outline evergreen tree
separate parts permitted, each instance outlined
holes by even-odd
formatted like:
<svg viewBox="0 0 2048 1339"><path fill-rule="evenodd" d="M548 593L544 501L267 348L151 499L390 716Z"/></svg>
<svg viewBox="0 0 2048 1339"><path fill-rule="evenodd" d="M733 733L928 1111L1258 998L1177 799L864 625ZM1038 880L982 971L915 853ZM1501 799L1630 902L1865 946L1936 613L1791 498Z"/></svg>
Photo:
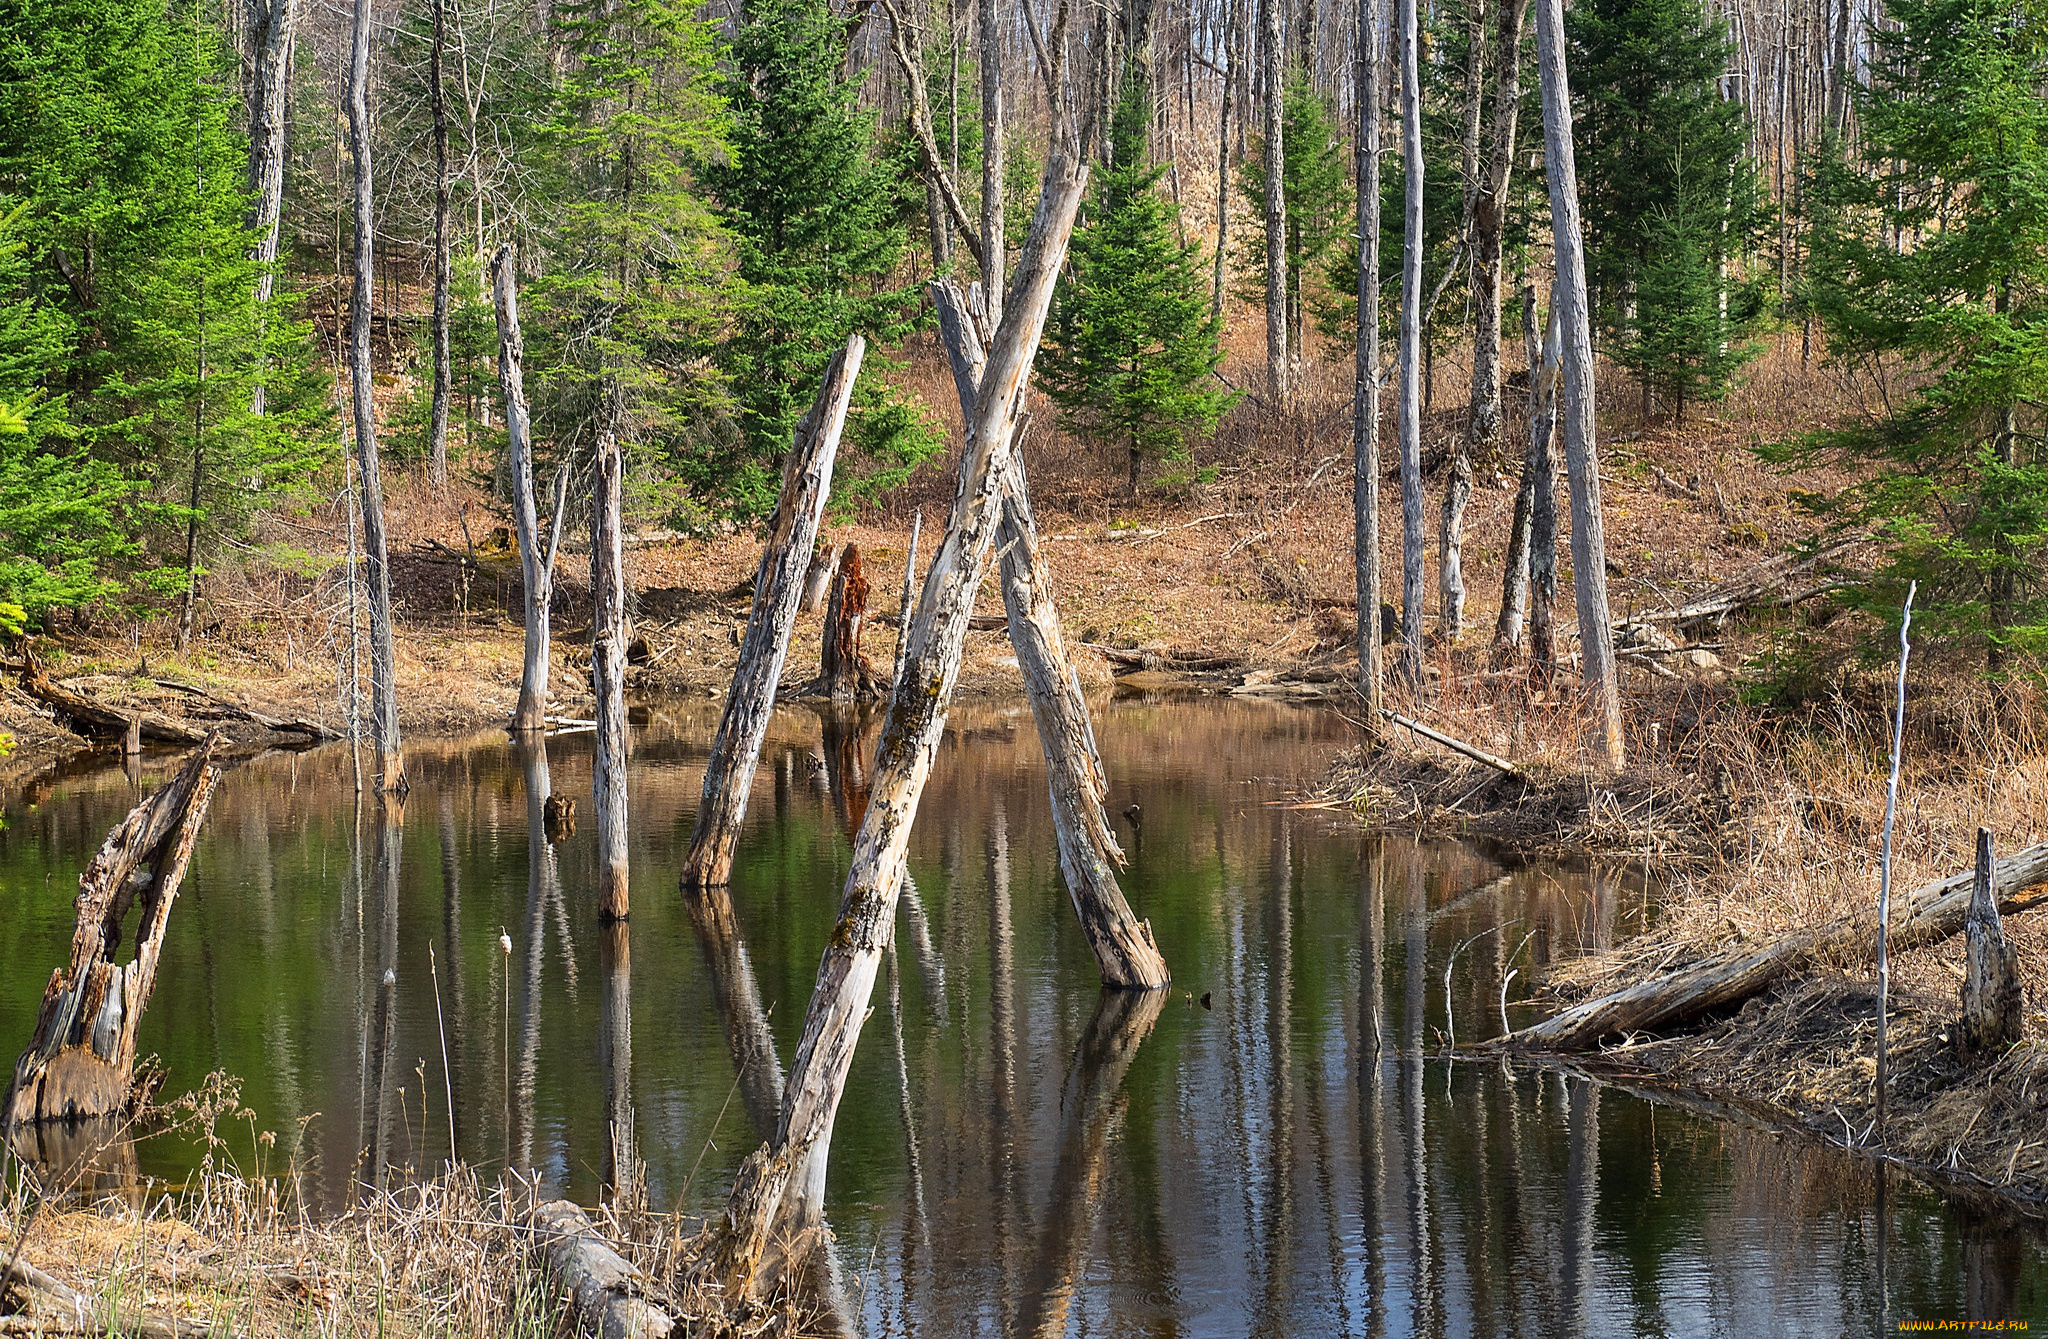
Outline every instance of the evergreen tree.
<svg viewBox="0 0 2048 1339"><path fill-rule="evenodd" d="M900 210L899 177L876 152L875 115L858 108L858 84L842 77L846 23L821 0L770 0L750 9L733 42L725 90L734 116L730 155L705 167L705 178L738 245L740 289L732 329L718 355L737 401L736 439L697 458L694 468L707 487L719 487L739 514L763 515L774 505L779 463L830 359L856 331L880 347L899 343L917 327L921 303L918 288L891 286L908 241ZM884 382L894 365L872 346L856 386L837 472L858 492L890 486L943 446L927 410Z"/></svg>
<svg viewBox="0 0 2048 1339"><path fill-rule="evenodd" d="M1741 106L1723 97L1719 83L1732 58L1726 29L1695 0L1584 0L1567 14L1573 91L1577 98L1575 143L1584 225L1589 294L1621 360L1654 388L1684 399L1718 398L1756 347L1746 338L1764 312L1762 282L1729 275L1769 222ZM1727 319L1721 320L1723 286L1728 289Z"/></svg>
<svg viewBox="0 0 2048 1339"><path fill-rule="evenodd" d="M1156 190L1165 168L1146 164L1146 133L1150 108L1149 91L1138 78L1128 78L1112 124L1112 164L1097 171L1094 198L1069 246L1070 273L1057 288L1038 369L1047 393L1060 407L1062 425L1103 442L1123 444L1128 451L1128 486L1135 497L1143 458L1185 459L1190 435L1211 430L1236 397L1212 381L1220 356L1206 277L1195 246L1177 241L1169 203Z"/></svg>
<svg viewBox="0 0 2048 1339"><path fill-rule="evenodd" d="M2048 100L2048 0L1893 0L1890 26L1872 29L1871 83L1858 91L1858 164L1824 150L1807 185L1813 233L1805 299L1826 330L1830 359L1853 368L1882 367L1890 391L1877 421L1816 433L1769 450L1768 457L1788 463L1839 462L1864 476L1830 501L1838 527L1874 531L1886 547L1886 563L1849 600L1881 619L1893 619L1906 580L1920 581L1915 635L1985 645L1993 671L2010 668L2010 653L2038 656L2048 638L2043 562L2048 535L2048 458L2042 451L2048 400Z"/></svg>
<svg viewBox="0 0 2048 1339"><path fill-rule="evenodd" d="M1347 150L1338 132L1332 108L1298 66L1290 71L1284 88L1282 114L1282 174L1285 203L1285 282L1291 347L1299 347L1303 333L1305 285L1322 277L1332 250L1346 237L1353 194L1349 183ZM1253 136L1249 152L1239 167L1239 190L1254 212L1263 207L1266 182L1264 139ZM1246 302L1263 303L1265 258L1262 240L1255 238L1240 243L1237 265Z"/></svg>

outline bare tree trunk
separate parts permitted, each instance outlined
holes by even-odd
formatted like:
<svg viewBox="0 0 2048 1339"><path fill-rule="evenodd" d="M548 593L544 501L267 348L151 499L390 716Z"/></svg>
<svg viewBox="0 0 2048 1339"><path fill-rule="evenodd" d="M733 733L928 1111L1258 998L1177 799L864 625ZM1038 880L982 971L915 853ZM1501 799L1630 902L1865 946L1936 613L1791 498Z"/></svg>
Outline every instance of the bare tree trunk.
<svg viewBox="0 0 2048 1339"><path fill-rule="evenodd" d="M1356 153L1359 254L1357 288L1357 340L1354 376L1354 556L1360 691L1365 700L1364 726L1370 737L1381 735L1384 704L1384 657L1380 616L1381 574L1379 510L1380 438L1379 323L1381 133L1379 62L1380 0L1358 0L1354 81L1359 123Z"/></svg>
<svg viewBox="0 0 2048 1339"><path fill-rule="evenodd" d="M293 62L296 0L252 0L251 18L258 28L254 41L255 69L250 93L248 190L255 198L249 216L249 228L256 240L254 258L258 266L254 292L260 320L274 292L276 255L279 240L286 140L286 101ZM260 377L252 393L251 412L259 417L266 412L266 387Z"/></svg>
<svg viewBox="0 0 2048 1339"><path fill-rule="evenodd" d="M447 436L452 375L449 334L450 270L450 221L451 190L448 151L449 135L443 70L448 0L433 0L430 69L430 93L435 167L434 248L434 288L431 336L433 344L433 378L429 435L430 476L435 488L445 490L447 483Z"/></svg>
<svg viewBox="0 0 2048 1339"><path fill-rule="evenodd" d="M1284 406L1291 392L1287 318L1284 161L1282 91L1284 74L1280 7L1285 0L1256 0L1260 7L1261 28L1259 58L1265 73L1264 132L1265 175L1264 212L1266 243L1266 314L1268 386L1276 407Z"/></svg>
<svg viewBox="0 0 2048 1339"><path fill-rule="evenodd" d="M849 543L843 552L833 584L823 631L818 689L838 704L872 701L880 695L880 684L861 647L870 587L863 570L858 547Z"/></svg>
<svg viewBox="0 0 2048 1339"><path fill-rule="evenodd" d="M1594 373L1565 51L1562 0L1537 0L1537 25L1556 274L1552 300L1559 310L1562 422L1573 519L1571 543L1582 656L1582 686L1594 719L1593 755L1606 770L1619 771L1625 760L1616 663L1611 636L1597 449L1594 436Z"/></svg>
<svg viewBox="0 0 2048 1339"><path fill-rule="evenodd" d="M1495 57L1495 103L1486 170L1473 196L1472 223L1474 357L1470 397L1469 452L1482 460L1493 454L1503 422L1500 349L1503 334L1501 262L1508 202L1507 195L1517 143L1520 100L1519 59L1529 0L1501 0Z"/></svg>
<svg viewBox="0 0 2048 1339"><path fill-rule="evenodd" d="M1991 832L1986 828L1978 829L1976 868L1970 904L1966 916L1966 974L1961 993L1962 1013L1958 1051L1968 1060L1998 1056L2021 1036L2024 996L2017 972L2016 950L2005 937L1998 907Z"/></svg>
<svg viewBox="0 0 2048 1339"><path fill-rule="evenodd" d="M889 19L892 50L907 86L908 115L928 187L936 190L947 217L974 258L978 267L985 267L985 261L975 223L968 216L938 151L931 121L929 95L920 62L914 59L907 44L906 33L912 32L893 0L879 0Z"/></svg>
<svg viewBox="0 0 2048 1339"><path fill-rule="evenodd" d="M373 733L377 752L380 790L402 793L409 789L404 769L396 690L388 551L374 417L371 352L374 211L367 88L371 34L370 0L355 0L348 91L349 148L354 164L353 218L354 236L350 334L353 408L361 487L360 496L369 591Z"/></svg>
<svg viewBox="0 0 2048 1339"><path fill-rule="evenodd" d="M681 879L685 888L728 884L747 799L770 718L788 644L830 486L831 473L852 390L864 358L865 341L856 334L826 368L814 406L797 426L757 577L754 600L737 665L707 767L693 837Z"/></svg>
<svg viewBox="0 0 2048 1339"><path fill-rule="evenodd" d="M1077 675L1066 654L1048 568L1040 549L1021 463L1013 450L1003 473L1003 518L997 538L1009 632L1031 702L1046 762L1061 862L1072 903L1106 986L1151 989L1166 985L1170 977L1147 924L1132 913L1115 873L1125 863L1104 808L1108 786ZM971 414L986 359L981 323L957 284L943 282L932 285L943 341L949 354L964 411Z"/></svg>
<svg viewBox="0 0 2048 1339"><path fill-rule="evenodd" d="M596 756L593 775L593 805L596 817L601 914L608 920L623 920L629 913L627 786L626 769L629 749L624 692L626 661L626 594L621 533L622 455L616 434L607 428L598 434L592 493L591 583L593 599L593 676L596 700Z"/></svg>
<svg viewBox="0 0 2048 1339"><path fill-rule="evenodd" d="M1854 9L1853 0L1836 0L1832 60L1832 79L1828 87L1827 128L1838 134L1845 133L1849 104L1850 68Z"/></svg>
<svg viewBox="0 0 2048 1339"><path fill-rule="evenodd" d="M1403 290L1399 332L1398 419L1403 525L1403 578L1402 647L1398 663L1400 675L1418 688L1424 675L1422 658L1426 538L1420 452L1421 360L1424 241L1423 229L1424 171L1419 80L1417 0L1398 0L1405 187Z"/></svg>
<svg viewBox="0 0 2048 1339"><path fill-rule="evenodd" d="M535 498L528 410L523 388L523 351L512 248L509 242L500 246L492 262L493 293L499 337L499 379L505 401L513 515L522 569L525 633L521 690L512 723L513 731L534 731L544 729L550 670L552 579L563 517L568 470L565 466L558 484L551 539L543 556Z"/></svg>
<svg viewBox="0 0 2048 1339"><path fill-rule="evenodd" d="M1240 49L1232 40L1236 35L1233 23L1233 5L1247 5L1253 0L1224 0L1222 24L1226 65L1217 69L1220 86L1220 105L1217 140L1217 165L1216 248L1213 260L1212 303L1211 318L1221 326L1229 236L1229 204L1232 193L1229 170L1231 129Z"/></svg>
<svg viewBox="0 0 2048 1339"><path fill-rule="evenodd" d="M1504 570L1502 601L1492 651L1496 663L1507 664L1521 651L1524 617L1529 617L1532 640L1537 644L1533 661L1547 677L1554 663L1552 616L1555 600L1555 551L1554 458L1552 452L1559 359L1557 309L1553 303L1546 337L1538 338L1534 285L1527 285L1522 294L1524 337L1530 371L1530 389L1527 405L1528 428L1521 479L1513 515Z"/></svg>
<svg viewBox="0 0 2048 1339"><path fill-rule="evenodd" d="M1013 447L1023 393L1087 176L1083 162L1057 150L1050 158L1036 218L1020 259L1011 306L996 336L970 424L951 520L928 574L910 637L905 676L894 696L877 753L875 785L855 840L839 917L820 968L793 1063L776 1138L748 1159L736 1180L705 1268L735 1303L753 1297L763 1282L760 1266L793 1172L832 1124L893 922L912 822L941 735L975 595L985 574L1000 516L1000 468Z"/></svg>
<svg viewBox="0 0 2048 1339"><path fill-rule="evenodd" d="M1439 594L1441 635L1446 645L1453 645L1462 634L1466 592L1462 564L1462 540L1464 516L1472 492L1472 433L1469 428L1452 442L1439 527ZM1462 142L1463 194L1460 229L1469 241L1480 189L1480 162L1485 54L1485 0L1467 0L1468 54L1467 77L1468 92ZM1482 355L1475 349L1475 376ZM1494 358L1498 356L1496 328ZM1470 276L1477 287L1477 273Z"/></svg>
<svg viewBox="0 0 2048 1339"><path fill-rule="evenodd" d="M1004 97L1000 17L994 11L997 0L979 0L980 84L982 107L982 261L983 289L992 322L1001 320L1006 275Z"/></svg>

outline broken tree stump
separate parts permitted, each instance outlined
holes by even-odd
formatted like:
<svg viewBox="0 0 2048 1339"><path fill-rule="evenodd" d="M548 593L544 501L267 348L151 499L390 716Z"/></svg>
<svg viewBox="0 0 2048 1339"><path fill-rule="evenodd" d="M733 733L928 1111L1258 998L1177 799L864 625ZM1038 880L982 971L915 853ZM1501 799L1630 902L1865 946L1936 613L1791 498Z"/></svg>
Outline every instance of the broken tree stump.
<svg viewBox="0 0 2048 1339"><path fill-rule="evenodd" d="M121 1114L129 1109L139 1021L152 991L166 926L218 773L211 763L219 736L209 736L178 773L111 832L80 878L76 926L69 966L54 972L46 989L33 1038L16 1063L7 1102L0 1111L9 1127L52 1121L78 1121ZM115 961L124 939L123 921L140 904L135 956L125 964Z"/></svg>
<svg viewBox="0 0 2048 1339"><path fill-rule="evenodd" d="M2023 993L2018 979L2016 949L2006 940L1997 902L1991 831L1980 827L1978 832L1976 866L1965 926L1967 938L1966 976L1961 990L1962 1010L1958 1040L1958 1050L1966 1060L1997 1055L2018 1039L2021 1032Z"/></svg>
<svg viewBox="0 0 2048 1339"><path fill-rule="evenodd" d="M882 685L861 648L871 584L866 579L858 546L849 542L843 549L832 585L822 640L820 675L814 691L838 703L871 702L881 695Z"/></svg>
<svg viewBox="0 0 2048 1339"><path fill-rule="evenodd" d="M735 673L707 765L695 829L681 878L685 887L727 884L750 788L769 721L793 623L827 499L836 449L866 345L856 334L828 366L812 408L797 427L756 582L754 598Z"/></svg>

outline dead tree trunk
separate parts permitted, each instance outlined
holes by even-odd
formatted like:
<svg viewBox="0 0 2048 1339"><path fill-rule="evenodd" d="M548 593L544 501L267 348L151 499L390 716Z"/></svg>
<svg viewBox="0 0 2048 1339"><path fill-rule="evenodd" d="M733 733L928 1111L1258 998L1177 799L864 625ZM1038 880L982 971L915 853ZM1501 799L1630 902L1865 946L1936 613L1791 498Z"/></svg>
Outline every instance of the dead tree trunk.
<svg viewBox="0 0 2048 1339"><path fill-rule="evenodd" d="M1472 372L1468 437L1473 455L1489 455L1499 435L1503 419L1500 350L1503 335L1501 266L1508 207L1508 190L1517 143L1520 102L1520 53L1529 0L1501 0L1495 55L1495 107L1485 171L1473 198L1472 224L1474 359Z"/></svg>
<svg viewBox="0 0 2048 1339"><path fill-rule="evenodd" d="M1547 334L1539 343L1536 330L1534 286L1523 293L1524 334L1531 370L1527 435L1521 481L1513 516L1504 571L1502 602L1494 638L1493 657L1500 664L1512 660L1521 649L1525 611L1532 645L1532 663L1546 677L1555 664L1554 615L1556 588L1556 538L1554 437L1559 358L1557 308L1552 305Z"/></svg>
<svg viewBox="0 0 2048 1339"><path fill-rule="evenodd" d="M2022 1019L2023 995L2017 972L2016 949L2006 940L1999 912L1994 874L1991 833L1982 827L1978 833L1976 868L1965 926L1967 937L1967 968L1961 993L1962 1011L1958 1049L1966 1059L1998 1055L2020 1038Z"/></svg>
<svg viewBox="0 0 2048 1339"><path fill-rule="evenodd" d="M959 196L957 187L938 151L931 121L929 95L920 60L913 58L906 39L914 34L892 0L879 0L889 20L890 45L906 84L906 103L909 122L918 150L922 173L928 186L937 191L939 202L979 268L986 265L981 239Z"/></svg>
<svg viewBox="0 0 2048 1339"><path fill-rule="evenodd" d="M1421 685L1426 537L1420 447L1422 326L1424 239L1424 169L1420 99L1418 85L1419 45L1416 0L1398 0L1405 187L1402 306L1399 332L1398 419L1403 528L1403 565L1400 673L1412 685Z"/></svg>
<svg viewBox="0 0 2048 1339"><path fill-rule="evenodd" d="M429 437L430 477L437 490L447 487L447 435L452 374L450 356L449 311L451 277L449 216L451 193L448 151L449 137L443 68L448 0L433 0L429 81L435 169L434 234L434 284L431 329L433 360Z"/></svg>
<svg viewBox="0 0 2048 1339"><path fill-rule="evenodd" d="M612 921L629 915L627 784L626 769L629 749L624 694L627 637L625 580L621 536L622 453L615 433L608 429L598 433L592 492L591 583L593 598L593 677L596 702L596 754L593 776L593 806L596 818L601 916Z"/></svg>
<svg viewBox="0 0 2048 1339"><path fill-rule="evenodd" d="M1261 21L1259 57L1265 78L1264 121L1264 215L1266 246L1266 319L1268 388L1276 408L1286 405L1292 382L1288 339L1282 87L1284 79L1280 7L1284 0L1258 0Z"/></svg>
<svg viewBox="0 0 2048 1339"><path fill-rule="evenodd" d="M1013 450L1002 473L1003 517L997 538L1009 632L1036 719L1046 762L1062 866L1075 910L1106 985L1150 989L1167 985L1169 974L1147 924L1132 912L1115 875L1125 862L1104 809L1107 786L1078 677L1066 655L1048 567L1040 550L1021 463ZM963 410L970 413L981 381L985 344L977 315L957 284L940 280L932 290Z"/></svg>
<svg viewBox="0 0 2048 1339"><path fill-rule="evenodd" d="M275 266L280 227L286 144L286 101L293 61L297 0L258 0L251 7L251 18L257 29L254 36L255 68L250 92L248 189L254 198L249 217L250 231L256 242L253 257L257 264L255 298L260 318L275 289ZM252 393L251 410L258 417L266 412L266 387L260 377Z"/></svg>
<svg viewBox="0 0 2048 1339"><path fill-rule="evenodd" d="M492 262L493 295L499 338L499 378L505 402L513 512L522 569L525 633L521 690L511 727L516 732L544 729L550 669L552 582L566 500L567 468L560 477L550 539L543 557L535 497L528 410L523 388L523 350L512 248L509 242L500 246Z"/></svg>
<svg viewBox="0 0 2048 1339"><path fill-rule="evenodd" d="M981 202L983 286L992 320L1000 320L1006 270L1004 102L1001 27L995 0L979 0L980 88L982 104L982 169Z"/></svg>
<svg viewBox="0 0 2048 1339"><path fill-rule="evenodd" d="M816 690L838 703L871 702L881 695L879 680L861 647L871 586L865 577L857 545L849 543L842 552L828 605L822 640L820 675Z"/></svg>
<svg viewBox="0 0 2048 1339"><path fill-rule="evenodd" d="M739 660L707 766L694 834L681 879L686 888L729 883L742 818L786 655L789 633L803 592L829 487L837 444L864 353L864 341L856 334L827 367L815 404L797 427L757 578L755 596Z"/></svg>
<svg viewBox="0 0 2048 1339"><path fill-rule="evenodd" d="M1439 527L1439 579L1440 635L1446 645L1454 645L1462 634L1466 592L1462 563L1463 519L1472 494L1472 435L1469 430L1454 439L1448 464ZM1463 193L1460 230L1463 240L1469 242L1480 186L1480 162L1485 56L1486 0L1467 0L1467 95L1461 144ZM1427 319L1433 327L1434 300ZM1475 351L1475 372L1483 355ZM1470 272L1475 288L1478 275Z"/></svg>
<svg viewBox="0 0 2048 1339"><path fill-rule="evenodd" d="M748 1159L737 1178L704 1267L735 1303L753 1297L762 1282L761 1264L793 1172L832 1125L891 927L915 811L941 737L977 589L984 578L1000 516L1000 468L1010 452L1047 308L1088 175L1084 163L1057 149L1049 160L1039 206L971 418L951 519L927 577L909 639L905 676L894 695L877 754L875 785L857 836L837 923L822 961L791 1071L776 1137Z"/></svg>
<svg viewBox="0 0 2048 1339"><path fill-rule="evenodd" d="M388 550L375 428L371 356L374 206L372 191L371 131L367 101L371 22L370 0L354 0L347 112L350 152L354 165L353 200L353 284L350 315L352 394L369 597L373 736L378 754L379 789L402 794L407 790L397 705Z"/></svg>
<svg viewBox="0 0 2048 1339"><path fill-rule="evenodd" d="M1357 292L1358 327L1354 377L1354 556L1360 690L1367 708L1364 717L1369 737L1381 735L1381 713L1384 709L1384 652L1380 617L1381 568L1379 510L1380 440L1379 323L1381 129L1378 32L1381 0L1358 0L1354 81L1359 120L1356 154L1359 257Z"/></svg>
<svg viewBox="0 0 2048 1339"><path fill-rule="evenodd" d="M1608 771L1619 771L1625 760L1616 659L1611 638L1604 633L1610 625L1598 460L1594 432L1594 371L1565 49L1562 0L1537 0L1538 52L1544 113L1545 149L1555 249L1553 301L1559 311L1562 422L1573 521L1571 543L1582 658L1581 685L1593 717L1593 754Z"/></svg>
<svg viewBox="0 0 2048 1339"><path fill-rule="evenodd" d="M816 552L803 579L799 610L807 614L822 614L835 576L839 559L838 547L828 544Z"/></svg>
<svg viewBox="0 0 2048 1339"><path fill-rule="evenodd" d="M135 809L109 835L80 878L76 924L69 965L52 973L30 1044L17 1060L0 1123L8 1127L54 1121L72 1122L118 1115L129 1110L139 1022L152 992L167 923L219 771L210 765L219 737L215 734L202 743L173 779ZM140 903L135 957L124 965L116 962L128 911Z"/></svg>
<svg viewBox="0 0 2048 1339"><path fill-rule="evenodd" d="M1236 34L1233 7L1248 4L1253 0L1224 0L1222 22L1224 66L1213 66L1221 86L1217 144L1216 248L1213 263L1211 320L1221 327L1230 224L1229 206L1232 193L1229 168L1234 97L1239 78L1240 45L1235 42Z"/></svg>

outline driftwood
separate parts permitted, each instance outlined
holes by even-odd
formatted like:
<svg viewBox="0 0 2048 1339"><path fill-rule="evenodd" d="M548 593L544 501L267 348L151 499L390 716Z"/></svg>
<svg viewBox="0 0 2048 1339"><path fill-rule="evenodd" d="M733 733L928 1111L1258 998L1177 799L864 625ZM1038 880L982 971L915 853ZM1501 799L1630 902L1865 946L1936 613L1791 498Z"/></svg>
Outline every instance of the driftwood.
<svg viewBox="0 0 2048 1339"><path fill-rule="evenodd" d="M1758 608L1789 608L1837 588L1839 583L1831 579L1810 579L1817 570L1855 547L1862 540L1852 537L1805 556L1788 556L1772 559L1684 603L1651 611L1639 612L1613 624L1618 633L1633 625L1673 624L1680 629L1709 624L1717 627L1735 614Z"/></svg>
<svg viewBox="0 0 2048 1339"><path fill-rule="evenodd" d="M1824 958L1873 953L1879 921L1874 910L1863 910L1816 927L1781 936L1759 946L1733 946L1690 966L1575 1006L1505 1038L1509 1045L1546 1050L1570 1050L1590 1047L1609 1035L1664 1028L1746 1000L1790 974ZM1974 873L1966 873L1918 888L1892 917L1891 944L1901 950L1946 939L1963 930L1973 891ZM2048 901L2048 844L2036 844L1998 863L1994 877L2002 896L1999 909L2011 915Z"/></svg>
<svg viewBox="0 0 2048 1339"><path fill-rule="evenodd" d="M2016 950L2005 938L1998 906L1990 830L1980 827L1977 840L1977 860L1965 925L1967 940L1966 975L1961 991L1962 1009L1958 1049L1968 1058L1996 1055L2020 1038L2024 995L2018 978Z"/></svg>
<svg viewBox="0 0 2048 1339"><path fill-rule="evenodd" d="M1047 566L1040 549L1021 462L1013 449L1001 464L1002 518L996 541L1001 555L1002 588L1011 640L1028 693L1046 761L1061 862L1072 903L1106 986L1151 989L1166 986L1170 976L1148 925L1132 912L1115 875L1125 861L1104 809L1108 788L1077 674L1067 657ZM964 415L971 416L986 360L985 322L974 301L951 280L940 280L931 286Z"/></svg>
<svg viewBox="0 0 2048 1339"><path fill-rule="evenodd" d="M636 1269L611 1247L580 1208L565 1200L552 1200L535 1206L526 1228L534 1249L541 1253L570 1303L574 1332L595 1334L600 1339L659 1339L672 1333L674 1320L643 1296L644 1279Z"/></svg>
<svg viewBox="0 0 2048 1339"><path fill-rule="evenodd" d="M737 665L706 769L694 833L681 878L685 887L728 883L748 795L773 706L790 633L803 592L827 496L837 445L866 346L857 334L828 366L810 412L798 424L756 580L754 598Z"/></svg>
<svg viewBox="0 0 2048 1339"><path fill-rule="evenodd" d="M24 652L21 684L28 695L49 707L82 735L119 739L129 732L131 723L139 723L141 739L154 742L188 746L201 743L207 735L192 727L153 712L123 711L50 680L46 666L31 648Z"/></svg>
<svg viewBox="0 0 2048 1339"><path fill-rule="evenodd" d="M16 1063L4 1115L6 1125L90 1119L121 1114L129 1108L138 1027L153 986L167 921L218 775L210 764L219 736L210 736L175 776L112 831L81 877L70 966L52 973L31 1042ZM135 957L124 965L114 961L124 940L123 921L140 901Z"/></svg>

